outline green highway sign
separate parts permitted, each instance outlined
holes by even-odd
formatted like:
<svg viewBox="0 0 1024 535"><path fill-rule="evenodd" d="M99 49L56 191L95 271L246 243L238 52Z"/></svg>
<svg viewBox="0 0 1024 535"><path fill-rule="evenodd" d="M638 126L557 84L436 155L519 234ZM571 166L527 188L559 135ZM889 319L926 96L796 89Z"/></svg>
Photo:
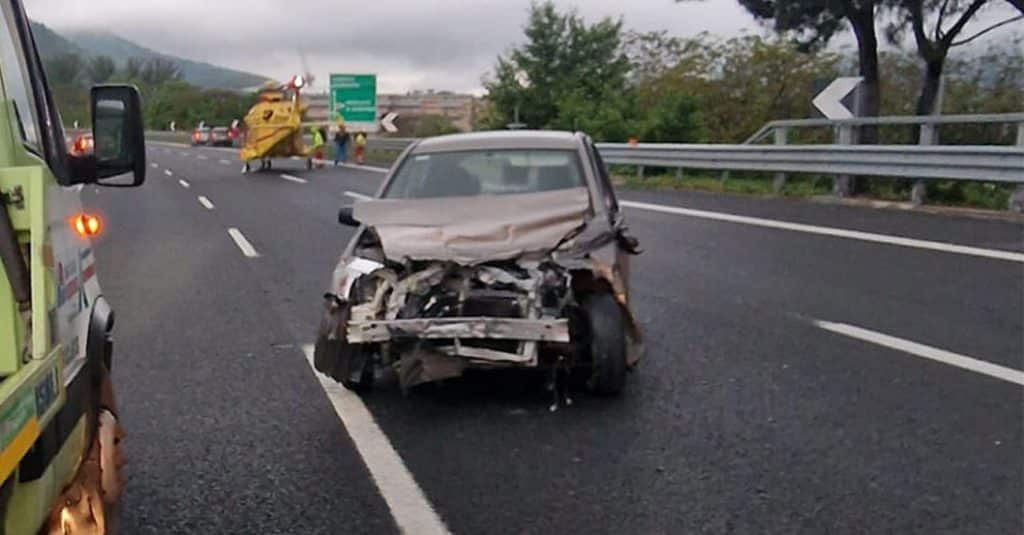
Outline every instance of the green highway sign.
<svg viewBox="0 0 1024 535"><path fill-rule="evenodd" d="M332 121L343 118L346 123L353 123L353 126L362 126L376 130L377 119L376 74L330 74L330 117Z"/></svg>

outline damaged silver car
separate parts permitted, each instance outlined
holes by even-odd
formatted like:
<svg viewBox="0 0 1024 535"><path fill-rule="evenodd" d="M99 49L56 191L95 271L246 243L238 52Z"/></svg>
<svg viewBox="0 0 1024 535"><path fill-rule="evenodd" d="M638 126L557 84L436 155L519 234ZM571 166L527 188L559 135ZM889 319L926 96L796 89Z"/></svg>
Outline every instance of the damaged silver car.
<svg viewBox="0 0 1024 535"><path fill-rule="evenodd" d="M407 148L388 174L376 198L341 208L339 223L359 227L334 272L315 349L315 368L356 391L371 388L377 367L392 367L403 388L458 376L468 369L536 368L547 371L555 398L567 402L569 378L578 376L593 393L616 394L623 388L627 371L638 362L642 349L641 333L629 306L628 256L638 253L638 243L627 231L607 171L593 143L585 135L560 132L518 131L450 135L422 140Z"/></svg>

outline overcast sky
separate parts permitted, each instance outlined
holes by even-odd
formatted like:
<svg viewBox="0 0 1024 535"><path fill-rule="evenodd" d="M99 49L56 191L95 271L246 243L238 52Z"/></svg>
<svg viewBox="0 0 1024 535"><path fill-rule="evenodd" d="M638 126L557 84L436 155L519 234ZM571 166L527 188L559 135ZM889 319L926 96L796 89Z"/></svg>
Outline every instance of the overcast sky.
<svg viewBox="0 0 1024 535"><path fill-rule="evenodd" d="M322 89L329 72L378 73L379 92L402 92L413 89L430 89L481 92L481 76L492 68L497 55L522 41L522 30L531 3L527 0L265 0L23 0L31 17L58 30L79 28L107 30L151 49L282 79L302 70L300 49ZM560 9L574 8L588 20L622 16L628 29L663 30L687 37L703 31L725 36L764 31L734 0L711 0L677 3L673 0L555 0Z"/></svg>
<svg viewBox="0 0 1024 535"><path fill-rule="evenodd" d="M481 75L494 65L495 56L521 40L530 0L300 0L289 2L277 0L23 0L31 17L58 30L73 28L105 29L158 51L281 78L301 70L300 49L305 53L312 72L323 82L329 72L376 72L382 93L429 88L479 92ZM627 27L643 30L665 29L680 35L691 35L705 30L729 36L746 29L757 32L758 26L735 0L712 0L696 3L676 3L672 0L560 0L556 2L563 9L575 7L587 19L596 20L603 16L624 17Z"/></svg>

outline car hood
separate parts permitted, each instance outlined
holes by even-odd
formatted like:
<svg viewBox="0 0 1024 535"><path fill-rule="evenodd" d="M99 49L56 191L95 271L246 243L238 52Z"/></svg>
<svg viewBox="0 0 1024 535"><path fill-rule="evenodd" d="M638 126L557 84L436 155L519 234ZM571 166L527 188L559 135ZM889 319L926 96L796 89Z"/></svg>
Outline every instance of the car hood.
<svg viewBox="0 0 1024 535"><path fill-rule="evenodd" d="M354 207L354 218L375 230L380 240L385 256L393 260L445 260L467 264L516 258L531 253L550 250L586 221L590 210L588 189L574 188L538 193L495 195L425 199L377 199L358 201Z"/></svg>

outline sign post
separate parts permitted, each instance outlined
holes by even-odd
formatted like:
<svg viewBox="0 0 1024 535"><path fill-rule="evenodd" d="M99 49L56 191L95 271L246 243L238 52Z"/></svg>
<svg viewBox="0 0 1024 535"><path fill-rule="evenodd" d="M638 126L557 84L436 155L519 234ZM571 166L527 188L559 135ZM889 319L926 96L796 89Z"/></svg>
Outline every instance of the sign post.
<svg viewBox="0 0 1024 535"><path fill-rule="evenodd" d="M330 74L330 97L329 120L333 122L343 118L349 133L361 130L365 132L377 132L379 127L377 120L376 74Z"/></svg>
<svg viewBox="0 0 1024 535"><path fill-rule="evenodd" d="M835 120L848 119L856 116L843 101L857 89L864 80L860 77L841 77L836 79L813 99L812 103L826 118ZM853 181L851 176L843 174L837 176L834 183L834 193L840 197L847 197L852 193ZM854 127L850 125L839 125L836 136L836 143L840 145L853 145L856 141ZM859 110L859 105L854 105L855 109Z"/></svg>

